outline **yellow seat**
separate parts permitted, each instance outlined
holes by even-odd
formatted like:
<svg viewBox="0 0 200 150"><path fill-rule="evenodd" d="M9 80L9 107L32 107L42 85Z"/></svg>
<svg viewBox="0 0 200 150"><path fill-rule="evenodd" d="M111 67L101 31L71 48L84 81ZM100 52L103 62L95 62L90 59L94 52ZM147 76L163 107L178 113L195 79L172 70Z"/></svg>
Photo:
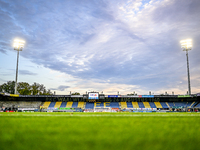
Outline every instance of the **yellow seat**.
<svg viewBox="0 0 200 150"><path fill-rule="evenodd" d="M150 102L143 102L143 103L146 109L147 108L151 108L150 104L148 103Z"/></svg>
<svg viewBox="0 0 200 150"><path fill-rule="evenodd" d="M76 107L81 108L83 109L85 104L85 102L78 102L78 106Z"/></svg>
<svg viewBox="0 0 200 150"><path fill-rule="evenodd" d="M50 101L46 101L43 105L44 106L42 107L47 109L49 106L51 102Z"/></svg>
<svg viewBox="0 0 200 150"><path fill-rule="evenodd" d="M127 103L125 102L120 102L121 104L121 109L127 108Z"/></svg>
<svg viewBox="0 0 200 150"><path fill-rule="evenodd" d="M55 106L53 107L55 108L59 108L62 103L63 102L56 102Z"/></svg>
<svg viewBox="0 0 200 150"><path fill-rule="evenodd" d="M139 108L138 102L132 102L133 108Z"/></svg>
<svg viewBox="0 0 200 150"><path fill-rule="evenodd" d="M68 108L72 108L72 106L73 102L67 102L66 108L67 107Z"/></svg>
<svg viewBox="0 0 200 150"><path fill-rule="evenodd" d="M160 102L154 102L154 104L155 104L157 108L163 108Z"/></svg>

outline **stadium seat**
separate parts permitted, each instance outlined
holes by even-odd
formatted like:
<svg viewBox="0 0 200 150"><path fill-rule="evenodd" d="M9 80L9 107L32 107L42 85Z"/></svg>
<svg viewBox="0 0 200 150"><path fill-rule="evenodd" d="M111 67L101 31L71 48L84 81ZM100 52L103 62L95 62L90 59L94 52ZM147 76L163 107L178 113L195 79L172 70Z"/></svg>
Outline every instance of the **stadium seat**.
<svg viewBox="0 0 200 150"><path fill-rule="evenodd" d="M104 107L104 103L102 102L95 102L94 105L94 107Z"/></svg>
<svg viewBox="0 0 200 150"><path fill-rule="evenodd" d="M73 108L77 108L78 104L78 102L73 102L72 107Z"/></svg>
<svg viewBox="0 0 200 150"><path fill-rule="evenodd" d="M139 108L138 102L132 102L133 108Z"/></svg>
<svg viewBox="0 0 200 150"><path fill-rule="evenodd" d="M160 102L154 102L154 103L156 107L154 108L164 108L161 104ZM168 108L168 107L167 106L167 108Z"/></svg>
<svg viewBox="0 0 200 150"><path fill-rule="evenodd" d="M55 108L59 108L60 107L62 102L56 102L55 106L53 107Z"/></svg>
<svg viewBox="0 0 200 150"><path fill-rule="evenodd" d="M94 109L94 103L93 102L89 103L91 102L86 102L85 109Z"/></svg>
<svg viewBox="0 0 200 150"><path fill-rule="evenodd" d="M196 102L187 102L186 107L190 107L191 109L191 106Z"/></svg>
<svg viewBox="0 0 200 150"><path fill-rule="evenodd" d="M196 105L195 108L200 108L200 103Z"/></svg>
<svg viewBox="0 0 200 150"><path fill-rule="evenodd" d="M85 105L85 102L78 102L78 106L76 107L81 108L83 109Z"/></svg>
<svg viewBox="0 0 200 150"><path fill-rule="evenodd" d="M104 107L110 107L110 102L104 102Z"/></svg>
<svg viewBox="0 0 200 150"><path fill-rule="evenodd" d="M49 101L45 101L47 102L44 102L43 106L44 108L48 108L51 102Z"/></svg>
<svg viewBox="0 0 200 150"><path fill-rule="evenodd" d="M72 106L73 102L67 102L66 108L67 107L68 108L72 108Z"/></svg>
<svg viewBox="0 0 200 150"><path fill-rule="evenodd" d="M126 102L120 102L121 106L121 109L127 108L127 106Z"/></svg>
<svg viewBox="0 0 200 150"><path fill-rule="evenodd" d="M117 108L119 108L119 103L117 102L105 102L107 103L106 107ZM109 104L109 105L108 106L108 104Z"/></svg>
<svg viewBox="0 0 200 150"><path fill-rule="evenodd" d="M174 107L175 106L173 102L166 102L169 106L170 107Z"/></svg>
<svg viewBox="0 0 200 150"><path fill-rule="evenodd" d="M55 106L56 102L51 102L48 108L53 108Z"/></svg>
<svg viewBox="0 0 200 150"><path fill-rule="evenodd" d="M68 102L62 102L61 106L59 107L63 107L61 108L66 107L67 103Z"/></svg>
<svg viewBox="0 0 200 150"><path fill-rule="evenodd" d="M149 102L151 108L157 108L154 102Z"/></svg>
<svg viewBox="0 0 200 150"><path fill-rule="evenodd" d="M150 102L143 102L144 107L147 108L151 108L150 104L148 103Z"/></svg>
<svg viewBox="0 0 200 150"><path fill-rule="evenodd" d="M144 104L142 103L144 102L138 102L139 109L140 108L145 108Z"/></svg>
<svg viewBox="0 0 200 150"><path fill-rule="evenodd" d="M127 102L127 108L133 108L132 102Z"/></svg>
<svg viewBox="0 0 200 150"><path fill-rule="evenodd" d="M165 103L167 102L160 102L160 103L162 107L160 108L169 108L167 104ZM158 108L158 107L157 106L157 108Z"/></svg>
<svg viewBox="0 0 200 150"><path fill-rule="evenodd" d="M197 102L193 102L190 107L192 108L193 107L197 104L199 103Z"/></svg>

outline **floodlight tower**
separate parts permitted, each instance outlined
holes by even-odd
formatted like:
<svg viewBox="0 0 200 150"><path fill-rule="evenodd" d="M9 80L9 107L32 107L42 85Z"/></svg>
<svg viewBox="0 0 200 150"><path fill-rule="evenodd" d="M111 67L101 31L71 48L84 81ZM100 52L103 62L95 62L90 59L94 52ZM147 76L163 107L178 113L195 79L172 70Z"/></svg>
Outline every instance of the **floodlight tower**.
<svg viewBox="0 0 200 150"><path fill-rule="evenodd" d="M189 66L188 51L192 49L192 40L191 39L188 39L180 41L181 45L181 49L182 47L183 51L186 51L187 64L187 68L188 80L188 92L190 96L191 94L190 79Z"/></svg>
<svg viewBox="0 0 200 150"><path fill-rule="evenodd" d="M14 45L14 50L18 51L17 52L17 60L16 73L15 88L15 94L17 94L17 85L18 71L18 67L19 55L19 51L23 51L22 50L24 47L25 41L17 39L15 41L14 39L14 43L13 47Z"/></svg>

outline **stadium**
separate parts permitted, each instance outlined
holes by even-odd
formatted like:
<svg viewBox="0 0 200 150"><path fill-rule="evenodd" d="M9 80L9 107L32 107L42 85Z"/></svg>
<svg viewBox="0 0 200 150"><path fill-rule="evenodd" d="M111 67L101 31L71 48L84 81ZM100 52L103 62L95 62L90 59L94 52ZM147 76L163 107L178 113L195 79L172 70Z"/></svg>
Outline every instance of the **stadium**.
<svg viewBox="0 0 200 150"><path fill-rule="evenodd" d="M184 95L108 95L100 94L97 92L89 92L88 94L78 95L17 95L13 94L1 93L0 102L1 111L19 111L52 112L116 112L120 111L139 112L169 112L173 111L186 112L200 112L200 94Z"/></svg>
<svg viewBox="0 0 200 150"><path fill-rule="evenodd" d="M187 149L199 149L199 129L200 117L199 113L200 107L200 94L186 95L106 95L93 92L82 95L51 95L47 96L37 95L19 95L4 93L0 93L0 105L1 109L0 116L0 149L18 149L23 150L28 149L33 150L37 149L41 150L46 149L52 150L57 149L62 150L69 149L73 149L77 150L82 149L93 149L100 150L105 149L112 150L121 149L119 150L130 149L152 149L156 150L165 149L174 149L178 150Z"/></svg>
<svg viewBox="0 0 200 150"><path fill-rule="evenodd" d="M200 149L200 66L199 52L200 42L200 0L108 0L91 0L87 1L77 0L58 0L54 1L36 0L0 0L0 98L0 150L136 150L195 150ZM170 91L169 95L166 91Z"/></svg>

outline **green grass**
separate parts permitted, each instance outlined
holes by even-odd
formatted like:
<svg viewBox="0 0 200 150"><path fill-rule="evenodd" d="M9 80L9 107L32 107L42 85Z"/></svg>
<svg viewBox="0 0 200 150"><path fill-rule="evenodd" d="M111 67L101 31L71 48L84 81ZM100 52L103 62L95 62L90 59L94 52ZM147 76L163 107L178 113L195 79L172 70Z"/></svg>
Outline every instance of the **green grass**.
<svg viewBox="0 0 200 150"><path fill-rule="evenodd" d="M200 114L196 113L72 113L74 114L66 113L0 113L0 150L12 150L16 149L25 150L68 150L72 149L83 150L89 150L93 149L98 150L103 150L107 149L112 150L116 149L127 150L142 149L140 150L149 149L158 150L165 149L167 150L172 149L181 150L185 149L190 150L195 149L195 150L200 148Z"/></svg>

